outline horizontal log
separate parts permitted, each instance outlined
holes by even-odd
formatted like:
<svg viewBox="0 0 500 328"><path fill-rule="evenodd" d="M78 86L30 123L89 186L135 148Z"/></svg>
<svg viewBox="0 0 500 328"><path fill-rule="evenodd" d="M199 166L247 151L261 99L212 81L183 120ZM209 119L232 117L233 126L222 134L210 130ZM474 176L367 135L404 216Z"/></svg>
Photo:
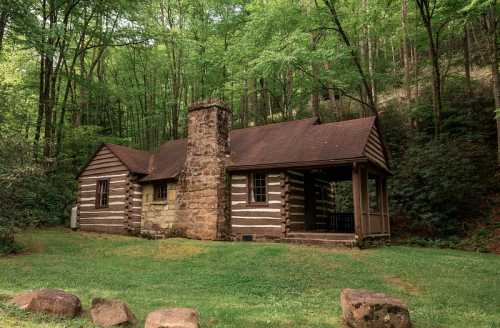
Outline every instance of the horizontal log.
<svg viewBox="0 0 500 328"><path fill-rule="evenodd" d="M237 235L252 234L258 235L261 236L273 236L278 237L282 235L281 225L277 227L238 227L232 226L231 229L232 233Z"/></svg>
<svg viewBox="0 0 500 328"><path fill-rule="evenodd" d="M281 225L282 220L280 219L282 218L274 218L270 219L268 218L262 219L236 218L232 218L231 221L232 226L237 225L256 226L265 225Z"/></svg>
<svg viewBox="0 0 500 328"><path fill-rule="evenodd" d="M306 200L298 198L294 198L293 195L289 195L291 196L285 198L285 202L287 203L298 204L304 204Z"/></svg>
<svg viewBox="0 0 500 328"><path fill-rule="evenodd" d="M95 208L95 204L93 203L89 204L80 204L79 206L79 210L82 211L88 212L89 211L122 211L126 209L125 205L110 205L109 207L105 208ZM83 205L92 205L90 206L81 206Z"/></svg>
<svg viewBox="0 0 500 328"><path fill-rule="evenodd" d="M250 203L240 203L234 204L234 202L232 202L231 207L232 210L236 210L245 209L251 210L255 209L257 210L261 209L265 210L270 209L277 209L281 208L281 202L275 203L267 203L267 205L254 204Z"/></svg>
<svg viewBox="0 0 500 328"><path fill-rule="evenodd" d="M127 217L127 215L125 211L112 211L115 212L119 212L117 213L100 212L96 211L84 211L79 213L79 218L109 218L107 217L116 218L121 218L123 219Z"/></svg>
<svg viewBox="0 0 500 328"><path fill-rule="evenodd" d="M93 159L94 160L114 159L117 159L117 157L111 153L107 152L108 153L100 153L96 155Z"/></svg>
<svg viewBox="0 0 500 328"><path fill-rule="evenodd" d="M117 157L108 149L104 148L100 150L94 157L94 158L96 157L103 156L107 156L111 155L115 157Z"/></svg>
<svg viewBox="0 0 500 328"><path fill-rule="evenodd" d="M126 193L127 184L123 182L113 183L113 181L111 181L110 186L110 191L115 192L122 193ZM90 184L82 183L84 184L80 184L79 191L80 192L85 192L94 191L95 194L96 188L97 188L96 183Z"/></svg>
<svg viewBox="0 0 500 328"><path fill-rule="evenodd" d="M113 156L114 157L106 158L99 158L94 157L89 164L89 165L93 165L109 163L118 163L122 164L122 162L117 158Z"/></svg>
<svg viewBox="0 0 500 328"><path fill-rule="evenodd" d="M281 216L281 212L278 208L278 211L276 212L255 211L244 211L232 210L231 213L231 217L269 217L280 218Z"/></svg>
<svg viewBox="0 0 500 328"><path fill-rule="evenodd" d="M128 171L127 167L125 166L120 162L114 161L115 162L101 163L95 164L93 163L86 168L83 172L84 173L91 171L108 169L111 168L119 169Z"/></svg>
<svg viewBox="0 0 500 328"><path fill-rule="evenodd" d="M80 218L79 223L81 225L93 224L108 225L113 226L117 225L120 226L124 226L126 222L125 218L114 219L116 218Z"/></svg>
<svg viewBox="0 0 500 328"><path fill-rule="evenodd" d="M289 170L286 172L289 176L290 175L298 177L302 177L303 179L304 175L304 174L300 172L291 170Z"/></svg>
<svg viewBox="0 0 500 328"><path fill-rule="evenodd" d="M80 177L79 179L80 183L85 184L94 183L98 180L105 179L123 180L127 182L128 182L127 177L128 174L125 172L116 172L118 173L106 174L108 173L94 175L90 176Z"/></svg>
<svg viewBox="0 0 500 328"><path fill-rule="evenodd" d="M100 168L101 169L86 170L80 174L80 179L84 179L91 176L117 176L120 174L125 174L122 176L126 176L130 173L129 172L124 166L114 166L116 167Z"/></svg>
<svg viewBox="0 0 500 328"><path fill-rule="evenodd" d="M380 146L380 148L377 148L373 145L369 143L368 143L365 148L365 154L370 154L380 160L385 162L385 158L384 155L383 150Z"/></svg>

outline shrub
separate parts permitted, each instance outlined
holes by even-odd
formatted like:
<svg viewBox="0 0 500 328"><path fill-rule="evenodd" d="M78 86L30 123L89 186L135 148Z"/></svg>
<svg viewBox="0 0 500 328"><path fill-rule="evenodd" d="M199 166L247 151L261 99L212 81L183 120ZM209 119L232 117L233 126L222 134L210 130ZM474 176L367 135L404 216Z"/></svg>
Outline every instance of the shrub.
<svg viewBox="0 0 500 328"><path fill-rule="evenodd" d="M42 177L42 169L34 163L30 156L30 150L29 146L13 136L2 134L0 137L0 187L0 252L5 253L11 252L16 250L16 246L14 240L14 232L20 227L32 224L36 224L36 220L31 209L23 207L25 198L30 196L34 189L32 182L32 177Z"/></svg>

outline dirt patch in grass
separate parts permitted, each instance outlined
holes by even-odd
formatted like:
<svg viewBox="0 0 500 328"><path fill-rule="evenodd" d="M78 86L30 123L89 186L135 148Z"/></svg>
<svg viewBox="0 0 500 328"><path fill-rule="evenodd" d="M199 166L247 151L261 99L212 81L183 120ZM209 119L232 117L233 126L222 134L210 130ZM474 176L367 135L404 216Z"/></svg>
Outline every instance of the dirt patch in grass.
<svg viewBox="0 0 500 328"><path fill-rule="evenodd" d="M421 290L416 286L415 285L396 276L386 276L383 280L390 284L406 291L407 292L412 295L417 295L421 294Z"/></svg>
<svg viewBox="0 0 500 328"><path fill-rule="evenodd" d="M30 239L30 240L23 242L24 250L20 253L21 255L27 253L41 253L45 251L46 247L46 246L43 241L42 241L38 239Z"/></svg>
<svg viewBox="0 0 500 328"><path fill-rule="evenodd" d="M149 257L158 260L174 260L186 258L206 252L206 248L189 243L184 243L177 241L165 240L157 241L159 240L136 245L131 245L118 248L112 251L113 254L118 255L122 255L136 257Z"/></svg>
<svg viewBox="0 0 500 328"><path fill-rule="evenodd" d="M4 294L0 294L0 303L4 303L8 302L11 298L11 296Z"/></svg>

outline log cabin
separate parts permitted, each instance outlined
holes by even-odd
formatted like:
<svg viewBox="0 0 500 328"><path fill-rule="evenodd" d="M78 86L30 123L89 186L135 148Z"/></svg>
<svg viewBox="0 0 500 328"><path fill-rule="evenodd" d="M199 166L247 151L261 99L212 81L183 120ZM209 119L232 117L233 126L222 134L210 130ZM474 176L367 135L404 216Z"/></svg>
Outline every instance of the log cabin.
<svg viewBox="0 0 500 328"><path fill-rule="evenodd" d="M101 144L80 173L77 206L77 221L81 230L88 231L144 235L154 238L177 236L209 240L278 240L296 242L338 243L355 245L367 240L390 237L390 230L386 181L390 174L388 156L376 117L369 117L331 123L323 123L313 118L231 130L231 110L221 101L209 100L191 105L188 110L187 138L165 142L156 152L142 151L114 144ZM350 205L347 209L338 205L340 188Z"/></svg>

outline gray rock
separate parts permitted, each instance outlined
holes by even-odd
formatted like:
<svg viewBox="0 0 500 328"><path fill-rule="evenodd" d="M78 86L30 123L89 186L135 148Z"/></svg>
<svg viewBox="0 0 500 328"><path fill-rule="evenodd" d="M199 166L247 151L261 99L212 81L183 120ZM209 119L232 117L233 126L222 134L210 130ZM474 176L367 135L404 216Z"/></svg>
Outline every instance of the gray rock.
<svg viewBox="0 0 500 328"><path fill-rule="evenodd" d="M343 314L343 318L345 322L349 327L358 328L410 328L411 324L408 307L404 302L399 299L392 297L382 293L377 293L362 289L343 289L340 298Z"/></svg>
<svg viewBox="0 0 500 328"><path fill-rule="evenodd" d="M199 317L198 313L195 309L187 308L173 308L169 309L162 309L156 310L152 312L147 316L145 324L145 328L199 328Z"/></svg>

